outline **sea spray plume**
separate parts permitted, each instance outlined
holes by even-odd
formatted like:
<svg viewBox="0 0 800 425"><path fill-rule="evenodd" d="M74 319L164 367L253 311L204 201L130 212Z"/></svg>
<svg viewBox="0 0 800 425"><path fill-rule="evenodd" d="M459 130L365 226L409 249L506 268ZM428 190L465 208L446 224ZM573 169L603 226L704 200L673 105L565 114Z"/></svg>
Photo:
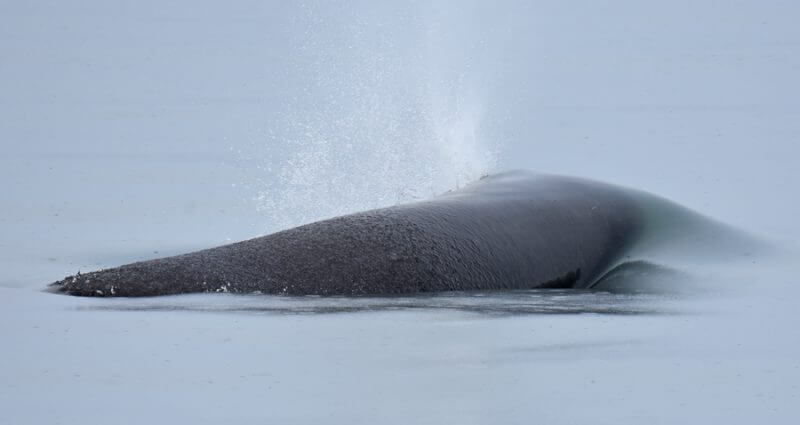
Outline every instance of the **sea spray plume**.
<svg viewBox="0 0 800 425"><path fill-rule="evenodd" d="M468 31L444 31L443 19L465 21L466 11L458 9L431 14L422 4L409 9L389 6L371 7L333 13L322 5L306 5L296 19L295 26L306 29L293 42L296 46L294 65L303 77L297 96L287 99L282 111L273 117L262 137L245 154L261 164L258 176L243 176L243 185L272 229L284 228L346 213L424 199L476 180L494 169L496 142L482 133L481 121L484 107L480 90L480 79L470 65L475 43Z"/></svg>

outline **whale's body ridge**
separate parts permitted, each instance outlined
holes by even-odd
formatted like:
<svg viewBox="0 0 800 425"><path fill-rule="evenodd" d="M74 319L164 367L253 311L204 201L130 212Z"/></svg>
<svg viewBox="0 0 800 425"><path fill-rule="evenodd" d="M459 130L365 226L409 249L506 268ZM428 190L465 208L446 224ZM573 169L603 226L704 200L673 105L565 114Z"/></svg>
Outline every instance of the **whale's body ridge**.
<svg viewBox="0 0 800 425"><path fill-rule="evenodd" d="M462 189L425 201L356 213L300 226L265 236L210 249L67 277L51 285L57 291L73 295L94 296L145 296L205 292L224 292L302 295L345 295L400 294L457 290L486 290L552 288L589 288L606 272L623 261L632 248L643 239L643 232L648 228L646 207L636 192L589 180L517 171L488 176Z"/></svg>

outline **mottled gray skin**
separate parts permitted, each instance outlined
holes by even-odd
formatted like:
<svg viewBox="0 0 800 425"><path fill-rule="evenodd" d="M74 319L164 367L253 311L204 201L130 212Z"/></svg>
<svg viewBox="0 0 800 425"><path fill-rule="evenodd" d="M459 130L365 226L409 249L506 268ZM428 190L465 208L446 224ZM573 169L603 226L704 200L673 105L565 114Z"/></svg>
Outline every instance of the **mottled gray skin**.
<svg viewBox="0 0 800 425"><path fill-rule="evenodd" d="M215 248L68 277L52 285L54 290L72 295L93 296L145 296L205 292L223 292L304 295L406 294L437 291L496 290L553 287L589 287L622 256L635 241L643 226L639 207L625 190L604 184L580 179L519 172L510 172L487 177L463 189L446 193L431 200L352 214L305 225L265 236Z"/></svg>

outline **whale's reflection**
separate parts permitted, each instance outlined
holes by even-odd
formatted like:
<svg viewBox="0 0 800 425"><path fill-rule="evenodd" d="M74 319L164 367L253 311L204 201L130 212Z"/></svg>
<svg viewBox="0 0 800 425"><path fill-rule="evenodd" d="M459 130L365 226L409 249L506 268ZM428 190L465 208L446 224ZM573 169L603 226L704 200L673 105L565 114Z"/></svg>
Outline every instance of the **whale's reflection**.
<svg viewBox="0 0 800 425"><path fill-rule="evenodd" d="M142 298L97 299L78 309L93 311L176 311L291 315L298 315L425 310L438 311L455 311L492 316L552 314L653 315L675 314L668 307L675 295L615 293L598 291L584 291L553 289L539 289L535 290L493 292L455 292L424 295L388 297L330 297L304 296L300 297L265 295L205 294Z"/></svg>

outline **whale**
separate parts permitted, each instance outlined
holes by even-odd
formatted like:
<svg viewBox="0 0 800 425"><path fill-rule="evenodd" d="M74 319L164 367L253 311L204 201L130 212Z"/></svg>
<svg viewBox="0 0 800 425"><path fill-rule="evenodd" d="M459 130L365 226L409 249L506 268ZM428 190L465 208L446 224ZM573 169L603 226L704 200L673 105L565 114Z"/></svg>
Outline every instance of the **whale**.
<svg viewBox="0 0 800 425"><path fill-rule="evenodd" d="M330 218L232 244L70 276L49 285L51 291L78 296L133 297L216 292L297 295L344 296L414 294L450 291L481 291L556 288L592 289L599 286L610 271L624 269L624 264L642 264L642 246L652 245L653 233L661 234L661 239L685 239L699 235L721 247L728 245L721 235L732 232L709 220L699 219L686 208L652 195L588 179L520 171L512 171L486 176L462 188L426 200Z"/></svg>

